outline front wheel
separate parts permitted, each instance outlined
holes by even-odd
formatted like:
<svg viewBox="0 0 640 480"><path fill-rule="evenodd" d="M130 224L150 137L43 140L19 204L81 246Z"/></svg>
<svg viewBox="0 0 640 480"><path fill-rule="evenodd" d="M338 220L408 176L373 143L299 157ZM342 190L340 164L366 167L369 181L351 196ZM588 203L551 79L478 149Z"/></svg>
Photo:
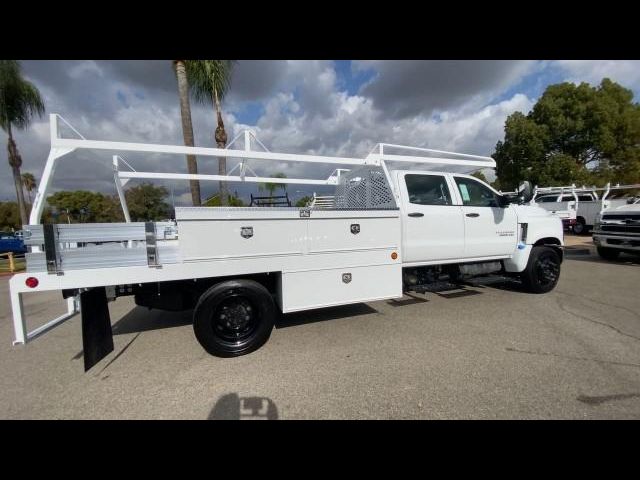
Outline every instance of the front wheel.
<svg viewBox="0 0 640 480"><path fill-rule="evenodd" d="M202 294L194 310L194 331L197 339L206 351L212 355L222 357L230 357L243 355L252 352L260 347L268 340L274 325L277 309L269 291L262 285L252 280L241 279L222 282L212 287Z"/></svg>
<svg viewBox="0 0 640 480"><path fill-rule="evenodd" d="M546 293L552 290L556 285L559 279L561 262L559 254L554 248L543 246L536 246L532 248L526 268L520 275L523 284L526 289L533 293Z"/></svg>
<svg viewBox="0 0 640 480"><path fill-rule="evenodd" d="M616 249L609 248L603 247L597 247L597 251L600 257L606 260L611 261L615 260L619 257L620 251Z"/></svg>

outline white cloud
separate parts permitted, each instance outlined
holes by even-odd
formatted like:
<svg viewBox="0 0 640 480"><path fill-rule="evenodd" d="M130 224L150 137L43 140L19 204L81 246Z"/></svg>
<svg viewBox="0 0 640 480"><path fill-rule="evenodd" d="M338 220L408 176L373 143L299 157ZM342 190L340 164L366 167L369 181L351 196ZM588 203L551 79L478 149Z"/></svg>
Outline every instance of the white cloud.
<svg viewBox="0 0 640 480"><path fill-rule="evenodd" d="M353 62L354 74L365 69L375 69L378 73L370 83L353 95L343 91L333 61L284 61L270 63L246 63L235 72L257 77L239 84L241 92L230 97L224 116L230 140L243 128L250 127L269 150L293 153L309 153L363 157L379 142L402 144L484 155L490 155L503 134L504 120L515 111L528 112L535 101L515 88L526 75L538 74L533 80L545 83L544 69L556 68L568 78L597 81L606 75L626 86L640 85L640 62L454 62ZM147 70L143 62L78 62L61 64L56 62L30 62L30 74L45 98L48 111L63 114L86 138L170 144L180 144L182 140L179 104L170 62L150 62ZM110 165L111 152L83 152L65 157L56 174L55 188L83 188L114 193ZM42 118L16 137L23 156L25 170L40 175L49 149L49 118ZM259 174L270 174L280 171L291 177L326 178L336 166L252 161L251 166ZM187 171L184 156L125 154L137 170ZM192 113L197 146L214 146L215 118L212 107L193 102ZM0 198L12 198L14 193L6 157L6 147L0 150ZM257 101L262 105L262 113L253 125L244 125L238 104ZM173 182L176 204L187 204L190 199L187 182ZM200 157L198 165L201 173L217 173L217 163L214 158ZM203 198L217 191L217 182L202 182ZM256 187L231 184L229 188L246 193ZM268 77L263 89L260 83L260 73ZM228 170L236 161L229 161Z"/></svg>
<svg viewBox="0 0 640 480"><path fill-rule="evenodd" d="M640 61L636 60L563 60L554 62L552 65L560 69L565 76L564 80L576 83L585 82L598 85L603 78L609 78L626 87L640 92Z"/></svg>
<svg viewBox="0 0 640 480"><path fill-rule="evenodd" d="M88 60L72 66L69 70L69 76L73 79L78 79L85 76L89 74L94 74L99 76L103 76L103 72L96 62L92 60Z"/></svg>

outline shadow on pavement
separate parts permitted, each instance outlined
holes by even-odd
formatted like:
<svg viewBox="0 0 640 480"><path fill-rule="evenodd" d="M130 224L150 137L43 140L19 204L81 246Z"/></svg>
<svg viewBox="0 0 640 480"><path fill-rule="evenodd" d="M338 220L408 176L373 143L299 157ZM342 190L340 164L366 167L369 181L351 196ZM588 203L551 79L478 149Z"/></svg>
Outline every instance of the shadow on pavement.
<svg viewBox="0 0 640 480"><path fill-rule="evenodd" d="M220 397L212 409L207 420L278 420L278 410L275 404L271 399L264 397L241 397L236 393L230 393Z"/></svg>
<svg viewBox="0 0 640 480"><path fill-rule="evenodd" d="M395 307L399 307L416 304L421 303L425 303L429 301L426 297L419 297L409 293L405 292L404 296L409 298L396 299L392 299L386 302L389 305Z"/></svg>
<svg viewBox="0 0 640 480"><path fill-rule="evenodd" d="M621 253L617 260L605 260L599 257L597 253L589 252L589 254L576 254L565 251L565 260L572 260L584 262L589 262L598 264L623 265L640 266L640 256L636 256L624 253Z"/></svg>
<svg viewBox="0 0 640 480"><path fill-rule="evenodd" d="M192 310L180 312L171 312L153 309L153 310L138 306L132 309L112 326L113 334L118 335L183 326L192 324Z"/></svg>
<svg viewBox="0 0 640 480"><path fill-rule="evenodd" d="M120 335L168 328L179 327L192 324L193 311L189 310L181 312L172 312L146 308L137 306L132 309L112 326L113 334ZM280 315L275 322L275 328L283 328L311 323L374 313L378 313L376 310L363 303L332 307Z"/></svg>
<svg viewBox="0 0 640 480"><path fill-rule="evenodd" d="M286 314L281 315L276 321L275 328L283 328L336 319L348 317L378 313L375 309L363 303L354 304L334 307L330 307Z"/></svg>

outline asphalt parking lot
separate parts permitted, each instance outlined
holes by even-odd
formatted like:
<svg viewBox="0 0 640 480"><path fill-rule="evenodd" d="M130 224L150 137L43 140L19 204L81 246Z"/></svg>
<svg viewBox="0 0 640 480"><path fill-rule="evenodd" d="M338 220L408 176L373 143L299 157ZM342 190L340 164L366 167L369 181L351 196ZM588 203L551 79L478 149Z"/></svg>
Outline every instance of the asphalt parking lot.
<svg viewBox="0 0 640 480"><path fill-rule="evenodd" d="M265 347L243 358L223 359L208 356L194 338L189 314L144 310L127 297L110 304L116 350L84 374L79 316L25 346L14 347L7 277L0 277L0 418L199 419L238 418L339 419L640 419L640 261L627 255L616 262L600 261L584 240L578 239L567 253L558 287L548 295L532 295L507 285L469 287L455 294L412 295L399 300L347 306L284 316ZM58 293L29 295L25 302L31 328L63 312L65 304Z"/></svg>

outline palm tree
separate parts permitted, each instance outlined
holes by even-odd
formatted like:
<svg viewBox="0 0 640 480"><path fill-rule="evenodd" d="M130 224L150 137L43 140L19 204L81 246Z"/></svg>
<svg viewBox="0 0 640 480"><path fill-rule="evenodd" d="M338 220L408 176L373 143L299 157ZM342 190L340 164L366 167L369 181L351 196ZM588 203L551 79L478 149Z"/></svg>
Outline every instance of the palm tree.
<svg viewBox="0 0 640 480"><path fill-rule="evenodd" d="M0 126L8 135L8 160L12 170L22 225L27 225L28 221L20 171L22 160L13 137L13 128L20 129L27 129L34 115L42 116L45 110L44 103L37 88L22 77L19 63L14 60L0 60Z"/></svg>
<svg viewBox="0 0 640 480"><path fill-rule="evenodd" d="M194 138L191 115L189 96L189 87L184 60L174 60L173 64L176 74L177 79L181 113L182 127L184 142L185 146L194 146ZM197 206L201 205L200 185L198 180L190 180L190 187L193 205ZM194 174L198 173L196 156L192 155L186 155L189 174Z"/></svg>
<svg viewBox="0 0 640 480"><path fill-rule="evenodd" d="M270 194L269 195L270 200L273 196L273 193L279 188L286 192L286 184L282 183L277 183L268 182L264 183L258 183L258 191L266 191ZM277 173L271 176L274 178L287 178L284 173Z"/></svg>
<svg viewBox="0 0 640 480"><path fill-rule="evenodd" d="M36 187L36 182L35 178L33 174L27 172L21 175L22 186L26 189L29 197L29 204L32 204L31 193Z"/></svg>
<svg viewBox="0 0 640 480"><path fill-rule="evenodd" d="M185 60L187 78L191 87L191 92L196 100L207 104L212 103L216 113L217 121L214 137L218 148L225 148L227 141L227 137L222 116L221 103L230 86L231 73L235 62L227 60ZM226 181L220 181L220 197L222 205L228 205L228 190ZM219 175L226 175L226 158L218 157Z"/></svg>

